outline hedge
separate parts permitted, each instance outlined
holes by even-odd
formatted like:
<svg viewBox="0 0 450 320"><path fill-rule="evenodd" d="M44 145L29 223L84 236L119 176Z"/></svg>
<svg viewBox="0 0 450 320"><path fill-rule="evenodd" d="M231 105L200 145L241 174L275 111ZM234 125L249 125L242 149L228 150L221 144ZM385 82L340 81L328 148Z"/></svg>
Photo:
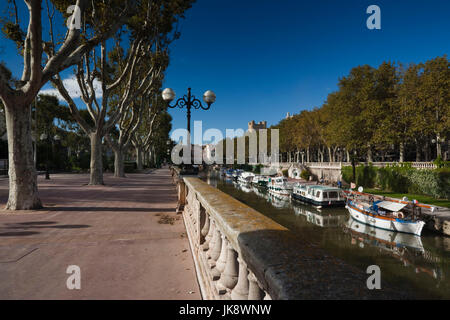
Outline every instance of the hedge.
<svg viewBox="0 0 450 320"><path fill-rule="evenodd" d="M396 165L380 168L376 168L369 164L368 166L361 165L356 168L356 184L369 188L377 187L385 191L390 191L400 193L413 193L427 195L437 198L441 198L450 199L450 168L443 168L431 170L422 170L411 168L410 164L406 163L401 165ZM342 168L342 176L344 181L350 183L352 179L352 167L348 166Z"/></svg>

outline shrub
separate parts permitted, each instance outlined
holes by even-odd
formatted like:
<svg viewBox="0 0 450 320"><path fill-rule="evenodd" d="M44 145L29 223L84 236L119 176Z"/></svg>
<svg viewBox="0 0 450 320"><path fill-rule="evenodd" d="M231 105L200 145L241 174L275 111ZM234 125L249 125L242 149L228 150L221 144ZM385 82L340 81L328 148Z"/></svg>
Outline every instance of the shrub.
<svg viewBox="0 0 450 320"><path fill-rule="evenodd" d="M420 170L411 168L411 164L405 162L405 164L389 166L381 168L377 168L370 166L358 166L356 169L356 183L367 188L378 187L383 190L399 193L412 193L428 195L438 198L450 199L450 168L444 168L433 170ZM344 181L351 182L352 172L352 168L347 166L342 168L342 176Z"/></svg>
<svg viewBox="0 0 450 320"><path fill-rule="evenodd" d="M253 166L253 167L252 171L256 174L260 174L261 172L262 164L260 164Z"/></svg>
<svg viewBox="0 0 450 320"><path fill-rule="evenodd" d="M415 171L417 170L411 169L410 165L403 165L399 166L397 165L389 166L382 168L378 168L377 171L375 185L386 191L390 191L402 193L407 193L411 185L411 183L408 178L411 172Z"/></svg>
<svg viewBox="0 0 450 320"><path fill-rule="evenodd" d="M301 178L305 180L309 180L309 179L311 175L309 171L307 170L302 170L301 174L300 175Z"/></svg>

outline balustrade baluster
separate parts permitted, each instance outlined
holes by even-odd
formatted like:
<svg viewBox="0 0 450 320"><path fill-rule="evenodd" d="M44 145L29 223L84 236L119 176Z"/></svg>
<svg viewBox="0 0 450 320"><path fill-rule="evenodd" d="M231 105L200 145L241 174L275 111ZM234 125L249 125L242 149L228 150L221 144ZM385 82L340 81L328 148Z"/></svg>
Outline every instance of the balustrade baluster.
<svg viewBox="0 0 450 320"><path fill-rule="evenodd" d="M248 300L262 300L264 296L264 292L260 287L257 280L256 276L251 272L250 272L248 277L249 281L249 291Z"/></svg>
<svg viewBox="0 0 450 320"><path fill-rule="evenodd" d="M226 244L226 262L224 270L221 275L218 284L219 289L223 289L225 291L218 291L222 294L226 292L226 289L232 290L236 285L238 281L239 267L237 259L238 255L229 242L229 241L225 240Z"/></svg>
<svg viewBox="0 0 450 320"><path fill-rule="evenodd" d="M249 292L249 288L248 271L246 263L241 259L237 257L237 260L239 264L239 270L238 281L231 293L231 298L234 300L247 300L248 298Z"/></svg>

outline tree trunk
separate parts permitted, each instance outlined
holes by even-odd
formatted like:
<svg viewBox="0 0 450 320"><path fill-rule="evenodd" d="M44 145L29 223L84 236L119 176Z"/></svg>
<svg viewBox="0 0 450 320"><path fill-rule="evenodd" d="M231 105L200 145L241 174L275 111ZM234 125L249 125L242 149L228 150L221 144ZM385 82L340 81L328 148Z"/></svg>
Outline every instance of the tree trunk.
<svg viewBox="0 0 450 320"><path fill-rule="evenodd" d="M117 177L125 178L124 161L124 152L123 148L115 148L114 150L113 148L115 158L114 163L114 176Z"/></svg>
<svg viewBox="0 0 450 320"><path fill-rule="evenodd" d="M90 180L89 185L104 185L103 176L103 172L102 149L102 139L101 135L96 132L90 134L91 151L90 174Z"/></svg>
<svg viewBox="0 0 450 320"><path fill-rule="evenodd" d="M34 164L34 160L31 127L31 119L30 112L31 106L15 105L5 105L5 117L7 130L9 159L9 197L5 209L10 210L29 210L42 208L42 204L38 196L37 180L37 176Z"/></svg>
<svg viewBox="0 0 450 320"><path fill-rule="evenodd" d="M430 159L430 148L428 140L427 140L424 147L425 156L425 160L427 163Z"/></svg>
<svg viewBox="0 0 450 320"><path fill-rule="evenodd" d="M138 146L137 148L136 146L136 155L137 169L141 171L142 169L143 171L143 153L142 148Z"/></svg>
<svg viewBox="0 0 450 320"><path fill-rule="evenodd" d="M421 160L421 149L420 151L421 147L420 145L416 140L416 162L420 162Z"/></svg>
<svg viewBox="0 0 450 320"><path fill-rule="evenodd" d="M350 155L349 150L346 149L346 162L350 162L351 160L350 159Z"/></svg>
<svg viewBox="0 0 450 320"><path fill-rule="evenodd" d="M400 142L400 151L399 162L404 162L405 147L403 142Z"/></svg>
<svg viewBox="0 0 450 320"><path fill-rule="evenodd" d="M372 151L370 143L368 146L367 155L367 162L369 163L373 162L373 156Z"/></svg>
<svg viewBox="0 0 450 320"><path fill-rule="evenodd" d="M436 158L442 158L442 152L440 135L438 133L436 136L436 149L437 153Z"/></svg>

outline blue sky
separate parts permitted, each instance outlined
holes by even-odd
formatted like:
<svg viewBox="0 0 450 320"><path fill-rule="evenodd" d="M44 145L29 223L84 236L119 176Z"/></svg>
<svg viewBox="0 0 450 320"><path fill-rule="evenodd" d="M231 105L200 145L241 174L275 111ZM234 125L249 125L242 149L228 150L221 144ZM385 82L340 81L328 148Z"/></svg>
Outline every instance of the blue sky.
<svg viewBox="0 0 450 320"><path fill-rule="evenodd" d="M384 61L419 62L449 53L450 45L450 1L442 0L417 1L413 0L368 1L360 0L317 0L311 1L275 0L198 0L187 14L181 25L181 38L172 47L172 59L166 76L165 85L173 88L180 97L190 85L194 93L200 98L205 90L210 89L217 93L217 101L210 111L193 111L193 120L202 120L204 128L219 128L224 132L225 128L246 127L248 121L267 120L269 125L277 123L287 112L294 113L322 105L328 94L336 89L339 77L346 75L352 67L362 64L377 66ZM373 3L381 8L382 30L368 30L366 26L366 8ZM177 109L170 111L174 118L174 127L185 127L185 113Z"/></svg>
<svg viewBox="0 0 450 320"><path fill-rule="evenodd" d="M181 37L171 48L171 63L167 71L164 86L173 88L179 97L187 92L188 86L199 99L207 89L215 91L218 100L209 111L193 110L192 120L202 120L204 129L217 128L225 132L225 128L246 128L247 122L267 120L269 125L275 124L289 112L294 113L322 105L329 93L336 90L339 77L346 75L352 67L363 64L377 66L385 60L405 63L420 62L449 53L450 45L450 1L444 0L313 0L306 1L298 0L198 0L186 14L186 19L181 22ZM14 44L2 40L0 56L19 78L23 61L17 55ZM374 3L381 8L381 30L368 30L366 26L366 8ZM172 109L173 128L186 128L186 110ZM65 72L66 77L71 73Z"/></svg>

